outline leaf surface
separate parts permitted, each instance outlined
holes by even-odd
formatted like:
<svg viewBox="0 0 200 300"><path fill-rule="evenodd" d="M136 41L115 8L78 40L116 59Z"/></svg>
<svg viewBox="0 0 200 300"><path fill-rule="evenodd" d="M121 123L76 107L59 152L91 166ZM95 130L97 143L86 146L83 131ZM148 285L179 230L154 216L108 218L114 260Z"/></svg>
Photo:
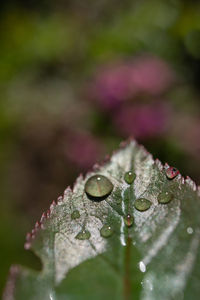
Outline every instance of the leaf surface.
<svg viewBox="0 0 200 300"><path fill-rule="evenodd" d="M67 187L63 197L59 197L57 203L53 202L46 214L42 215L41 221L37 223L32 233L27 235L26 249L31 248L41 259L43 266L42 272L38 272L17 266L12 267L4 295L4 300L12 299L49 300L115 299L119 300L140 299L144 300L169 299L197 299L200 291L199 281L200 275L200 259L199 244L200 240L199 217L200 205L199 190L190 178L185 179L179 174L170 180L166 175L169 171L169 165L163 166L158 159L154 161L151 155L134 141L130 142L113 154L110 160L101 166L96 165L93 170L84 177L78 178L72 190ZM113 185L113 189L108 197L91 199L85 192L85 183L92 175L105 175ZM138 211L134 205L139 198L145 198L151 202L150 208L145 211ZM129 171L135 172L137 178L129 185L124 179L125 173ZM159 203L160 195L169 193L171 197L169 203ZM133 217L133 226L127 226L127 215ZM107 231L102 234L102 226L111 231L106 238ZM84 237L88 239L77 239L78 235Z"/></svg>

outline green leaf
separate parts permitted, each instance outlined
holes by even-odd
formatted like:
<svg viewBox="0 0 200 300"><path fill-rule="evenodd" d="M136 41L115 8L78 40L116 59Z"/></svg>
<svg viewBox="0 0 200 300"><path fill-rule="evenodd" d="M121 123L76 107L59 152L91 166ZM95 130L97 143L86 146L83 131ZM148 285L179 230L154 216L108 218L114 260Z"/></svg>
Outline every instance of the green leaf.
<svg viewBox="0 0 200 300"><path fill-rule="evenodd" d="M63 197L59 197L57 204L53 202L47 214L43 214L40 222L36 223L36 228L27 236L26 249L30 248L40 257L43 264L42 272L37 272L17 266L12 267L9 279L4 294L4 299L57 300L67 299L71 300L94 299L145 299L198 299L200 290L199 282L200 274L200 257L199 244L200 240L199 217L200 206L199 191L195 184L188 176L185 180L175 169L170 169L168 165L163 166L158 159L154 161L151 155L134 141L131 141L114 153L109 162L101 166L95 165L93 170L84 177L80 176L77 180L72 190L67 187ZM97 182L92 181L92 189L88 179L95 175L103 175L103 184L107 184L105 177L112 183L102 190L101 181L97 176L93 177ZM99 190L99 195L107 193L104 197L93 197L85 192L85 184L87 182L86 192L93 193L95 184ZM127 174L131 170L134 180L127 184Z"/></svg>

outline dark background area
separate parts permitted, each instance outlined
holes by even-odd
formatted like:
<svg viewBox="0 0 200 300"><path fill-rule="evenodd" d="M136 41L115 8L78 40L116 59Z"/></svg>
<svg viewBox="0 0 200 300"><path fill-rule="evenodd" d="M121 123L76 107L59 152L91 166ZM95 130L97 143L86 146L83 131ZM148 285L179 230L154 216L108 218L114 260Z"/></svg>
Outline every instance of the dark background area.
<svg viewBox="0 0 200 300"><path fill-rule="evenodd" d="M61 194L67 186L72 184L79 173L84 173L95 163L102 160L106 154L111 154L121 141L131 136L135 138L164 163L176 166L184 176L189 175L199 184L200 180L199 164L200 160L200 7L199 1L162 1L156 0L130 1L109 0L59 1L2 1L0 7L0 86L1 90L0 109L0 181L1 199L0 222L0 239L1 259L0 290L4 287L10 265L17 262L35 268L39 268L39 263L32 253L23 249L26 232L31 230L35 222L54 200Z"/></svg>

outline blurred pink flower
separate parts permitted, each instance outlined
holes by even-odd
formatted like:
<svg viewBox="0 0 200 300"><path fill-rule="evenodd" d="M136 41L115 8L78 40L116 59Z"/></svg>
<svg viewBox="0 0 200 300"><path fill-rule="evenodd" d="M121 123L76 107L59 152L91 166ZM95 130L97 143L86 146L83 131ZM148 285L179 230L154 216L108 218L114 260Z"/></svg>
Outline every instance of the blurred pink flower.
<svg viewBox="0 0 200 300"><path fill-rule="evenodd" d="M96 100L103 108L108 109L112 109L118 107L122 102L130 97L132 92L132 89L130 85L130 75L132 72L132 66L130 65L120 64L122 65L116 65L110 68L105 69L98 74L93 82L90 87L89 93L92 100Z"/></svg>
<svg viewBox="0 0 200 300"><path fill-rule="evenodd" d="M140 94L145 95L156 96L161 94L167 90L172 83L174 78L173 73L168 64L162 60L158 58L150 56L142 56L132 61L126 62L119 62L112 66L106 67L97 73L96 77L90 85L89 90L89 97L94 100L103 108L108 110L117 108L125 101L133 98Z"/></svg>
<svg viewBox="0 0 200 300"><path fill-rule="evenodd" d="M66 151L65 153L67 158L70 162L75 164L78 167L86 169L90 168L93 164L97 162L102 155L103 153L103 146L98 139L88 133L84 132L75 132L68 135L67 140Z"/></svg>
<svg viewBox="0 0 200 300"><path fill-rule="evenodd" d="M148 105L144 105L140 106L125 107L116 113L114 117L114 122L117 130L122 133L125 137L129 136L133 136L135 138L142 138L153 137L162 134L166 129L168 122L169 118L169 110L166 106L162 105L156 105L152 106Z"/></svg>
<svg viewBox="0 0 200 300"><path fill-rule="evenodd" d="M153 96L162 94L164 92L169 88L173 81L174 76L172 73L172 71L167 63L160 59L155 57L140 57L133 63L133 67L132 74L130 74L130 83L135 89L139 93L145 93Z"/></svg>

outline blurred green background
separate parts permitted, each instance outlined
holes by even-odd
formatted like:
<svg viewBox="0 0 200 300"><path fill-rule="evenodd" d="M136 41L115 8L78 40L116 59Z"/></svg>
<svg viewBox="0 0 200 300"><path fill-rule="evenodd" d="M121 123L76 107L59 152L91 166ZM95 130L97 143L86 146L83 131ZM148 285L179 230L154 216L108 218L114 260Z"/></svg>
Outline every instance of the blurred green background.
<svg viewBox="0 0 200 300"><path fill-rule="evenodd" d="M183 175L190 175L199 185L200 181L199 162L200 158L200 1L160 0L101 0L35 1L31 0L17 1L1 1L0 8L0 86L1 90L0 111L0 181L1 199L0 222L0 249L1 253L0 274L0 291L3 291L10 265L15 262L32 267L39 268L40 264L34 255L23 249L26 232L30 230L50 203L60 195L68 185L72 184L79 173L85 173L94 163L102 160L106 154L117 148L121 141L131 136L146 146L154 156L179 168Z"/></svg>

